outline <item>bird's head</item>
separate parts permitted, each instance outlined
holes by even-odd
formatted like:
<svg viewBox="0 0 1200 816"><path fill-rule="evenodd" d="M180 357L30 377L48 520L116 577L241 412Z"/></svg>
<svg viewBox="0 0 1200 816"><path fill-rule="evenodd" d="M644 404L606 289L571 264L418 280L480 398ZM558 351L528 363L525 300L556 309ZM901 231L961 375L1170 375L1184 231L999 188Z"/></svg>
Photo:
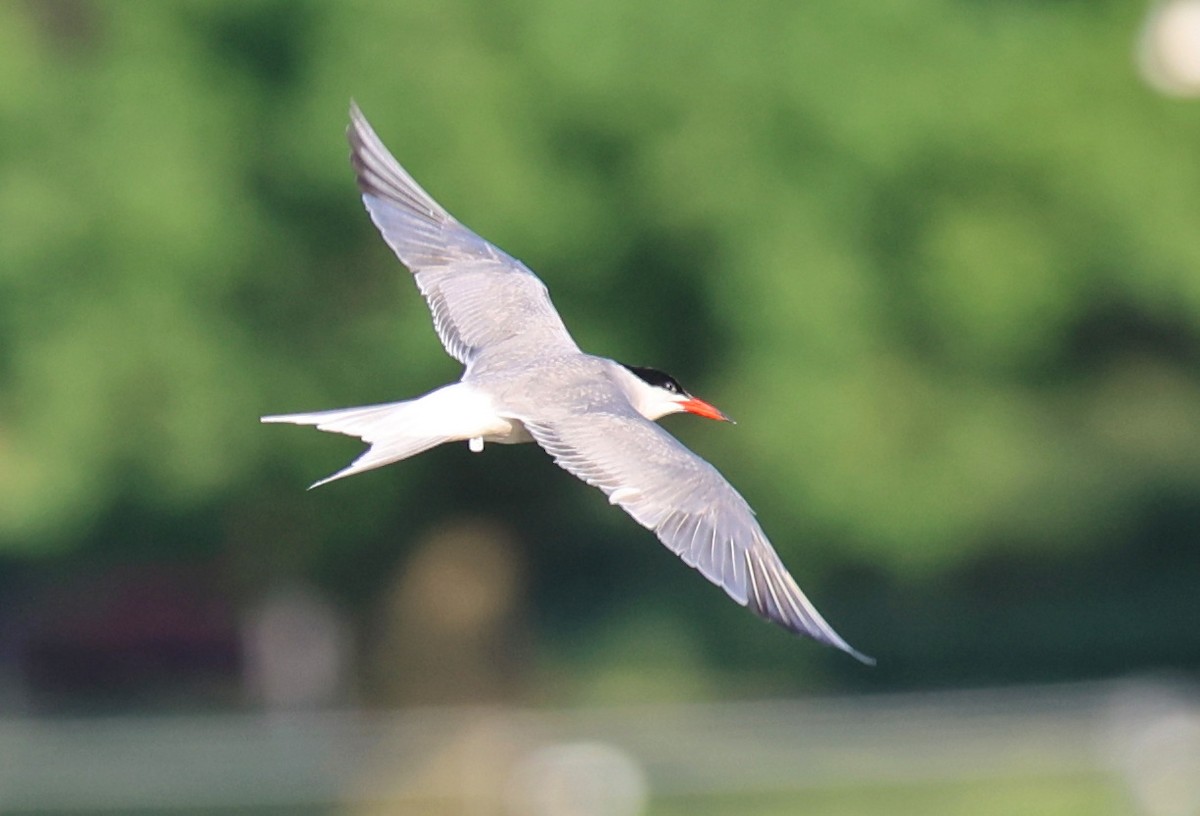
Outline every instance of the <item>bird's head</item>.
<svg viewBox="0 0 1200 816"><path fill-rule="evenodd" d="M728 422L734 421L710 403L693 396L684 389L674 377L658 369L644 367L624 365L625 369L634 375L629 397L636 410L650 420L656 420L668 414L684 412L711 419Z"/></svg>

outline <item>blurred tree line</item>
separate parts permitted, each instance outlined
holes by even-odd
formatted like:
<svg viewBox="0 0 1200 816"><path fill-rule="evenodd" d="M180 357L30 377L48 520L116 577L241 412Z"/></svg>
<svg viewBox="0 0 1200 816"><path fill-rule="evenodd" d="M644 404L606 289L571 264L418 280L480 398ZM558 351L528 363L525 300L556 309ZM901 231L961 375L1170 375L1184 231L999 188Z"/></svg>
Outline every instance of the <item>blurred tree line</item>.
<svg viewBox="0 0 1200 816"><path fill-rule="evenodd" d="M1195 534L1200 516L1200 107L1156 96L1137 80L1130 54L1143 8L1128 2L1050 3L911 0L862 4L558 2L335 3L258 1L142 3L11 0L0 4L0 542L8 589L36 572L143 559L215 561L231 597L248 598L280 574L316 582L352 609L369 610L419 534L458 516L499 520L518 534L541 658L549 666L637 660L681 679L695 667L757 672L784 689L798 677L869 686L1053 678L1200 665ZM735 428L672 420L668 425L743 491L801 584L847 639L883 661L874 673L787 638L734 609L621 514L533 449L490 448L478 458L459 445L307 494L303 488L358 453L354 441L257 424L257 416L417 396L458 376L437 342L424 304L363 213L346 160L346 108L353 97L412 174L458 218L538 271L584 349L665 369L740 420Z"/></svg>

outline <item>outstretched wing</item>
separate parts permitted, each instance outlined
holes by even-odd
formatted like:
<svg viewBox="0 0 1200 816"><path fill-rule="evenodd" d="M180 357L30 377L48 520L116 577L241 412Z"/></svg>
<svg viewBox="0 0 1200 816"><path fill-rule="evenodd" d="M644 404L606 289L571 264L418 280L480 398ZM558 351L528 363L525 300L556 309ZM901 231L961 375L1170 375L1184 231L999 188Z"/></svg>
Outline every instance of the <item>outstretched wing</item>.
<svg viewBox="0 0 1200 816"><path fill-rule="evenodd" d="M412 179L381 142L357 106L351 105L349 135L352 162L366 208L388 245L411 271L432 312L436 330L448 353L466 365L503 345L524 357L578 350L552 304L545 286L529 269L455 220Z"/></svg>
<svg viewBox="0 0 1200 816"><path fill-rule="evenodd" d="M662 543L738 602L762 617L789 630L843 650L866 664L875 662L848 645L822 617L791 577L763 532L746 501L715 468L654 423L631 410L615 405L609 410L544 423L524 421L536 441L567 471L601 490L642 525L654 531Z"/></svg>

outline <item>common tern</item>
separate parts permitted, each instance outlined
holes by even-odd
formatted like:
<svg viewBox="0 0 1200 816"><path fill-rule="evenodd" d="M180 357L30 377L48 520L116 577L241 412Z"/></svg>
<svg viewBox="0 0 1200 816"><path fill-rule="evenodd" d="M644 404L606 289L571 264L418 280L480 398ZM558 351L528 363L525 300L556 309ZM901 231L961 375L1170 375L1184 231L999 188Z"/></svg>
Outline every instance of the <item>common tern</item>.
<svg viewBox="0 0 1200 816"><path fill-rule="evenodd" d="M476 453L488 442L511 444L535 441L564 469L603 492L684 561L760 617L870 663L875 661L852 648L824 619L794 581L766 537L747 502L718 471L654 422L679 411L726 422L729 418L708 402L692 396L672 377L656 369L631 366L583 352L572 339L541 280L523 264L457 221L420 187L384 146L356 104L351 105L348 133L352 163L365 207L387 244L411 272L432 313L434 326L447 352L466 367L460 380L412 400L354 408L261 417L263 422L307 425L361 439L371 446L349 465L311 487L405 459L446 442L466 441Z"/></svg>

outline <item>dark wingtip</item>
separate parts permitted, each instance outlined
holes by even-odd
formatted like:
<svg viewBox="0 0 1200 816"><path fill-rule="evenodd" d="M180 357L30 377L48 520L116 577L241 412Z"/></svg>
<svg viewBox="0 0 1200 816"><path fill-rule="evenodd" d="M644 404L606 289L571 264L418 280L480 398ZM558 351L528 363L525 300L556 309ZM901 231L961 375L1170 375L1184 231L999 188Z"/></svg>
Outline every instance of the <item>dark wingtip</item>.
<svg viewBox="0 0 1200 816"><path fill-rule="evenodd" d="M848 654L859 662L869 667L874 667L878 664L876 659L860 652L847 645L838 647L843 651Z"/></svg>
<svg viewBox="0 0 1200 816"><path fill-rule="evenodd" d="M368 148L364 130L369 132L370 126L358 105L352 100L349 113L350 121L345 133L350 146L350 161L355 173L360 190L365 193L372 193L375 186L370 177L363 155Z"/></svg>
<svg viewBox="0 0 1200 816"><path fill-rule="evenodd" d="M786 569L771 549L772 559L747 559L750 575L751 590L745 602L749 609L764 620L778 625L790 632L844 652L865 665L876 666L876 660L849 645L820 614L797 585Z"/></svg>
<svg viewBox="0 0 1200 816"><path fill-rule="evenodd" d="M361 137L358 132L362 124L366 122L365 116L356 101L352 98L350 102L349 111L349 117L350 121L346 129L347 138L351 145L352 149L356 149L359 143L361 143Z"/></svg>
<svg viewBox="0 0 1200 816"><path fill-rule="evenodd" d="M807 627L794 628L785 624L786 628L799 635L811 638L819 643L833 648L845 653L864 665L872 667L877 665L876 659L857 650L851 646L834 631L830 628L824 631L819 629L815 630Z"/></svg>
<svg viewBox="0 0 1200 816"><path fill-rule="evenodd" d="M453 220L407 173L382 142L357 104L352 99L349 112L350 120L346 133L350 148L350 162L354 171L358 188L363 195L387 200L424 220L437 224L444 224Z"/></svg>

